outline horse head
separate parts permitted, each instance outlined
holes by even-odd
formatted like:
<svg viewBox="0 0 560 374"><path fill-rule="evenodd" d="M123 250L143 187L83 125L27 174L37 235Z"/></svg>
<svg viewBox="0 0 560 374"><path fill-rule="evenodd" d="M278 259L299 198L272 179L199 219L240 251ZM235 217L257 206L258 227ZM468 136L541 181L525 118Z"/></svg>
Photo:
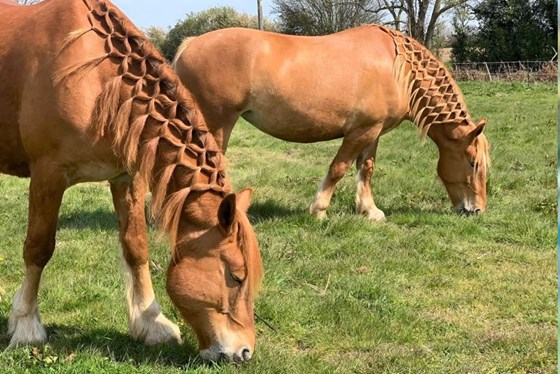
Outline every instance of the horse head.
<svg viewBox="0 0 560 374"><path fill-rule="evenodd" d="M433 126L430 130L430 135L435 141L438 146L440 155L437 168L438 175L443 182L453 205L453 209L459 213L474 214L482 213L486 207L486 175L489 164L488 143L483 131L486 124L486 120L481 120L475 125L471 120L465 120L469 123L451 124L440 126Z"/></svg>
<svg viewBox="0 0 560 374"><path fill-rule="evenodd" d="M255 345L255 334L253 308L253 298L262 277L262 266L256 236L248 220L246 213L250 203L252 193L250 189L245 189L236 195L232 194L225 196L217 208L215 220L210 224L208 229L201 230L189 223L197 220L197 204L210 204L210 200L204 197L198 198L189 212L185 212L184 222L180 223L174 259L170 264L167 280L167 290L173 302L179 309L184 319L194 330L198 339L200 352L203 359L217 361L224 359L239 362L251 359Z"/></svg>

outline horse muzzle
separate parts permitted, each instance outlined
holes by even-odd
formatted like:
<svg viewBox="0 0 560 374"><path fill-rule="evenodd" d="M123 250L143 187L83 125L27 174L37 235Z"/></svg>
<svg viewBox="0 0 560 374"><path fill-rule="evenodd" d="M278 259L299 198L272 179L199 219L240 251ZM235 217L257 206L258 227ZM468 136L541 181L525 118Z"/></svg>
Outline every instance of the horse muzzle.
<svg viewBox="0 0 560 374"><path fill-rule="evenodd" d="M208 349L201 350L200 353L201 358L206 361L217 362L231 362L240 363L245 362L250 360L253 354L253 350L249 346L245 346L237 350L229 350L219 345L214 345Z"/></svg>
<svg viewBox="0 0 560 374"><path fill-rule="evenodd" d="M459 214L462 215L470 216L475 215L479 215L483 213L484 209L479 207L468 207L462 204L458 206L454 207L454 211Z"/></svg>

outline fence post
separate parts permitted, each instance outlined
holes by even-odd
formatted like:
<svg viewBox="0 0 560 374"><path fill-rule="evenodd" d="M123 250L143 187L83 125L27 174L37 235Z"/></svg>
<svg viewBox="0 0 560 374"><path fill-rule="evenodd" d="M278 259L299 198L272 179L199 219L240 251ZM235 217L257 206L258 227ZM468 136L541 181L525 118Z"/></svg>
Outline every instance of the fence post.
<svg viewBox="0 0 560 374"><path fill-rule="evenodd" d="M487 62L484 62L485 67L489 78L489 81L492 81L492 78Z"/></svg>

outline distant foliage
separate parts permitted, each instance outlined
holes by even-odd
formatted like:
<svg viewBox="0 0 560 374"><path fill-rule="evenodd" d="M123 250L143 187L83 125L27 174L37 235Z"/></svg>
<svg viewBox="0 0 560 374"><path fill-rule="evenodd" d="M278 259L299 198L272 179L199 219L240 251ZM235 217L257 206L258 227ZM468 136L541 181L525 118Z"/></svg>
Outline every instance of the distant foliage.
<svg viewBox="0 0 560 374"><path fill-rule="evenodd" d="M361 0L347 1L325 0L274 0L274 11L278 14L279 24L279 30L284 33L299 35L321 35L330 34L350 28L371 23L379 23L380 17L378 14L378 1L374 0Z"/></svg>
<svg viewBox="0 0 560 374"><path fill-rule="evenodd" d="M142 31L155 46L161 52L164 43L167 35L163 28L154 26L152 26Z"/></svg>
<svg viewBox="0 0 560 374"><path fill-rule="evenodd" d="M463 4L455 9L455 13L452 22L453 31L451 44L452 50L452 61L457 62L467 62L471 60L475 50L476 29L474 21L475 17L471 7L467 4Z"/></svg>
<svg viewBox="0 0 560 374"><path fill-rule="evenodd" d="M455 28L454 58L455 62L476 61L512 61L535 60L549 60L554 56L558 43L558 31L557 16L558 8L556 0L485 0L479 2L472 10L478 24L478 30Z"/></svg>
<svg viewBox="0 0 560 374"><path fill-rule="evenodd" d="M168 60L172 60L179 46L186 37L197 36L214 30L231 27L236 27L257 28L257 17L249 15L245 13L238 13L233 7L215 7L204 11L196 13L189 13L185 19L177 23L167 34L164 41L161 46L161 51ZM273 31L276 27L274 23L264 19L264 29Z"/></svg>

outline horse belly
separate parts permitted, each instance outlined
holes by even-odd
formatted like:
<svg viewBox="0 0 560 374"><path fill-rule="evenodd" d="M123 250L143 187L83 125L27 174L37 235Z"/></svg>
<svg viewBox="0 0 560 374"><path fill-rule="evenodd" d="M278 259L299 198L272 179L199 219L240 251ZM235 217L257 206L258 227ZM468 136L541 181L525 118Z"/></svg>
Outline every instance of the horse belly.
<svg viewBox="0 0 560 374"><path fill-rule="evenodd" d="M242 117L260 130L270 135L282 140L301 143L310 143L335 139L343 136L343 124L328 122L316 118L310 120L309 116L286 111L279 113L272 109L270 110L253 110L242 114Z"/></svg>

